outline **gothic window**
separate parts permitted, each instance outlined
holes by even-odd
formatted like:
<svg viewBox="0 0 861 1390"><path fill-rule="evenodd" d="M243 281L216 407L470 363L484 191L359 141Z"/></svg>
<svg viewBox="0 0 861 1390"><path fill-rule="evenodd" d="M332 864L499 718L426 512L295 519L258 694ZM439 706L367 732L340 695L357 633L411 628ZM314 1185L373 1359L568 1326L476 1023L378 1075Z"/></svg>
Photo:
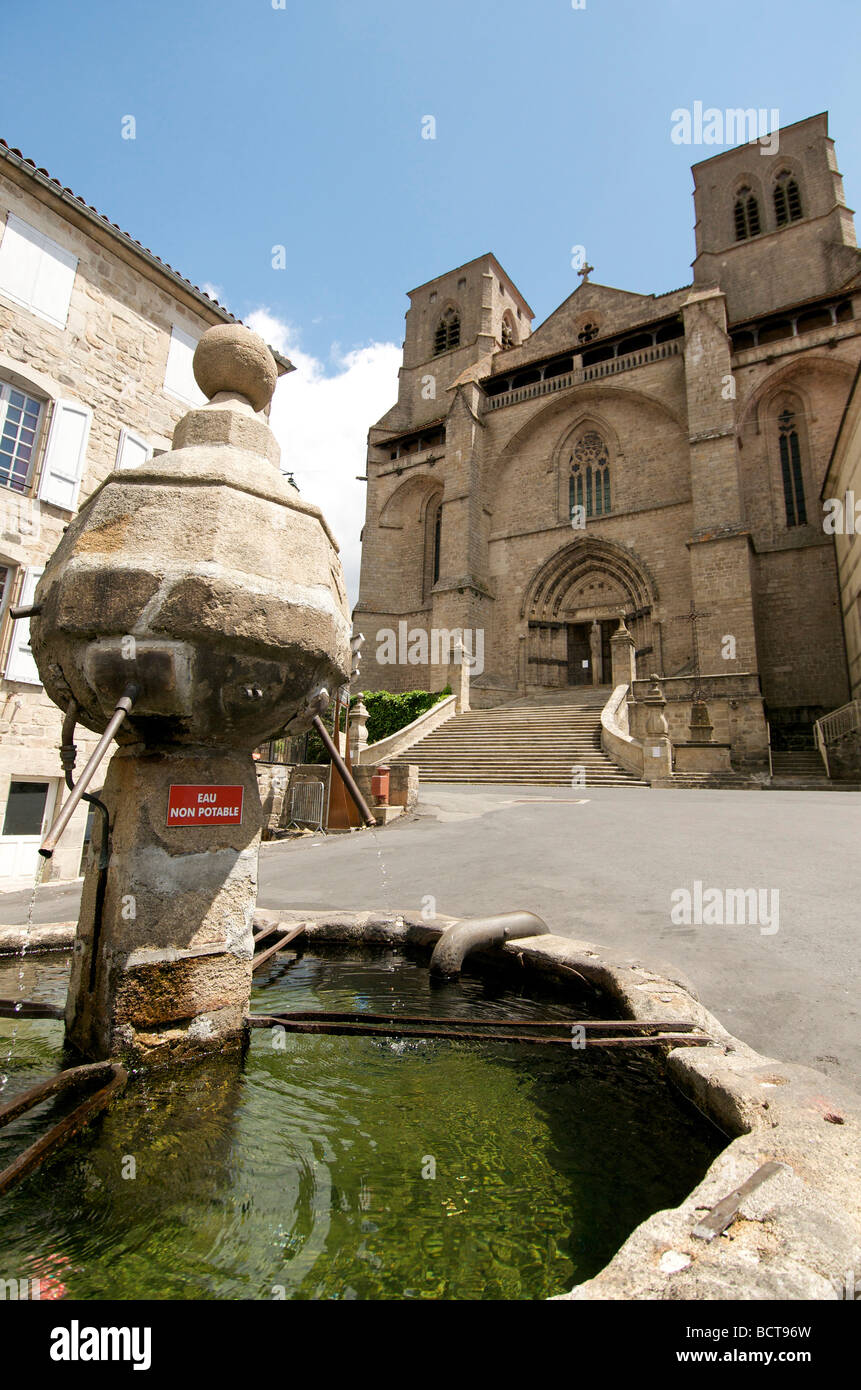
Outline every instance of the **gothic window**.
<svg viewBox="0 0 861 1390"><path fill-rule="evenodd" d="M585 507L586 518L605 515L611 511L610 478L610 462L607 448L600 434L594 430L589 430L582 435L574 447L570 460L569 495L569 513L573 516L575 507Z"/></svg>
<svg viewBox="0 0 861 1390"><path fill-rule="evenodd" d="M460 319L456 310L449 308L440 320L434 336L434 356L460 345Z"/></svg>
<svg viewBox="0 0 861 1390"><path fill-rule="evenodd" d="M759 234L761 229L758 202L751 188L745 185L738 190L734 207L735 234L737 241L744 240Z"/></svg>
<svg viewBox="0 0 861 1390"><path fill-rule="evenodd" d="M588 343L597 337L599 330L597 325L592 322L586 322L578 335L578 341L582 344Z"/></svg>
<svg viewBox="0 0 861 1390"><path fill-rule="evenodd" d="M435 585L439 578L440 570L441 536L442 506L440 502L437 505L433 528L433 545L432 568L433 582Z"/></svg>
<svg viewBox="0 0 861 1390"><path fill-rule="evenodd" d="M428 502L425 514L425 530L423 596L426 601L429 597L432 589L439 579L440 571L442 516L442 496L438 495Z"/></svg>
<svg viewBox="0 0 861 1390"><path fill-rule="evenodd" d="M783 226L792 221L798 220L803 216L799 185L797 179L787 170L783 170L777 177L774 188L774 202L777 226Z"/></svg>
<svg viewBox="0 0 861 1390"><path fill-rule="evenodd" d="M787 405L778 415L779 445L787 527L805 525L807 521L803 481L800 442L795 413Z"/></svg>

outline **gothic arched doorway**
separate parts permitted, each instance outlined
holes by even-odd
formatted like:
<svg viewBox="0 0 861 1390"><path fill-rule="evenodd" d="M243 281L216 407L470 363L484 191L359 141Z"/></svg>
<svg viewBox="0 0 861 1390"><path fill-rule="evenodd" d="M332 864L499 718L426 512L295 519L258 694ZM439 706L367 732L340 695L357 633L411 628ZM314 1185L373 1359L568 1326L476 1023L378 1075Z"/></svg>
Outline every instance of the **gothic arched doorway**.
<svg viewBox="0 0 861 1390"><path fill-rule="evenodd" d="M634 637L638 655L651 669L660 668L659 629L653 618L653 606L657 598L656 587L640 561L624 548L613 543L583 537L563 547L541 565L528 585L520 612L526 636L525 669L520 672L523 686L562 687L583 684L611 684L610 638L623 614Z"/></svg>

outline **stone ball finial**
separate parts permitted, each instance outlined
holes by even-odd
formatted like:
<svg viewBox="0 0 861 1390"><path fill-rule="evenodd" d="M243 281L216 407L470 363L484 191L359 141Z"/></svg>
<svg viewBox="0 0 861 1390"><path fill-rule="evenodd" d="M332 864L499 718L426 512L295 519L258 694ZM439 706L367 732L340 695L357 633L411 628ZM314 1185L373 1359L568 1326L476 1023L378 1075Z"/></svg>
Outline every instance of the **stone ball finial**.
<svg viewBox="0 0 861 1390"><path fill-rule="evenodd" d="M271 353L261 337L241 324L220 324L210 328L203 334L194 353L193 370L198 386L210 400L220 392L236 393L247 399L256 413L260 412L270 403L277 381L277 368Z"/></svg>

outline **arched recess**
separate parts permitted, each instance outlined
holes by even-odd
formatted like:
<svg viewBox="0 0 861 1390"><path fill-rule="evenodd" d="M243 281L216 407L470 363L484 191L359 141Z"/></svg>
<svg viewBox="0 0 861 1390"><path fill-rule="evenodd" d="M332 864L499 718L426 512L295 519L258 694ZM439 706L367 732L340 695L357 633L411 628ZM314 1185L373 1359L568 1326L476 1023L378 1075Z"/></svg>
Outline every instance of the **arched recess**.
<svg viewBox="0 0 861 1390"><path fill-rule="evenodd" d="M441 558L443 490L439 487L438 491L428 496L424 505L423 597L425 602L430 601L433 588L439 578Z"/></svg>
<svg viewBox="0 0 861 1390"><path fill-rule="evenodd" d="M598 385L586 384L552 397L534 411L500 448L486 445L482 465L482 501L489 516L493 517L492 532L506 531L507 525L519 525L527 514L534 529L567 523L567 474L562 477L563 448L572 431L588 419L593 421L612 447L612 462L616 465L612 486L613 510L622 510L638 502L638 492L648 489L651 501L679 500L675 494L657 496L650 471L628 465L639 461L638 430L627 431L632 460L628 456L625 443L610 420L611 412L625 422L624 408L645 414L651 439L665 431L664 457L669 449L676 451L680 470L686 469L688 427L672 406L642 391L602 383ZM530 496L524 496L518 480L521 456L528 452L536 460ZM504 427L506 421L492 418L494 433ZM546 432L546 443L537 437Z"/></svg>
<svg viewBox="0 0 861 1390"><path fill-rule="evenodd" d="M524 592L520 612L526 643L527 670L523 677L527 684L564 685L570 683L571 671L570 656L572 640L588 640L590 624L599 624L603 638L601 680L609 684L609 636L624 612L644 667L660 669L661 653L656 607L659 597L657 585L644 562L626 548L614 542L582 536L555 552L537 568Z"/></svg>
<svg viewBox="0 0 861 1390"><path fill-rule="evenodd" d="M622 457L616 432L605 417L596 410L582 409L561 436L553 455L553 465L557 481L557 515L559 521L568 522L571 518L571 504L584 505L588 519L609 514L613 509L618 487ZM600 466L600 478L594 479L596 486L589 485L589 496L584 493L585 475L593 463Z"/></svg>
<svg viewBox="0 0 861 1390"><path fill-rule="evenodd" d="M814 372L820 372L845 382L847 398L855 372L855 366L833 355L815 351L806 353L775 369L739 406L738 421L739 433L751 427L757 434L761 433L768 415L770 398L782 388L800 390L804 395L803 378Z"/></svg>
<svg viewBox="0 0 861 1390"><path fill-rule="evenodd" d="M399 609L404 612L417 610L429 603L439 551L443 489L441 480L424 474L414 474L402 482L383 505L378 520L378 526L383 533L387 560L399 576L398 591Z"/></svg>

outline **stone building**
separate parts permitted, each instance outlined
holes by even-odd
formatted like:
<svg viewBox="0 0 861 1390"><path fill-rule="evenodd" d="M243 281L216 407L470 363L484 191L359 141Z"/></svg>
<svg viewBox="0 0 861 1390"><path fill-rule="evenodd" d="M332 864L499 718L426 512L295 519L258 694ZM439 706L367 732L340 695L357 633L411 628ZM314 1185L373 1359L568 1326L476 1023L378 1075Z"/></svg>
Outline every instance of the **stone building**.
<svg viewBox="0 0 861 1390"><path fill-rule="evenodd" d="M826 516L826 525L833 525L840 587L840 600L846 639L851 699L861 701L861 363L859 367L843 416L822 490L822 501Z"/></svg>
<svg viewBox="0 0 861 1390"><path fill-rule="evenodd" d="M366 689L440 688L453 676L447 634L465 628L484 649L472 681L472 705L494 706L550 688L611 682L611 637L623 612L636 648L636 677L675 676L689 697L701 673L714 700L724 688L728 710L746 709L724 734L737 762L763 763L769 719L774 745L809 738L813 720L847 700L849 688L833 535L825 532L819 494L861 351L858 251L825 113L782 129L775 153L753 142L693 166L696 252L692 283L666 293L642 294L594 283L586 265L577 289L536 329L528 303L492 254L484 255L411 291L397 404L369 431L367 508L356 629L365 635L361 680ZM379 633L402 635L396 661Z"/></svg>
<svg viewBox="0 0 861 1390"><path fill-rule="evenodd" d="M10 607L29 603L39 575L78 506L116 468L129 468L169 448L174 427L191 406L204 400L193 379L191 361L197 340L211 324L234 321L231 314L45 172L0 141L0 672L0 883L34 874L39 841L62 792L58 753L62 718L42 689L29 646L29 623L11 618ZM85 807L80 806L50 865L53 878L78 875L85 829ZM95 746L96 736L78 726L78 770ZM281 372L291 365L280 357Z"/></svg>

